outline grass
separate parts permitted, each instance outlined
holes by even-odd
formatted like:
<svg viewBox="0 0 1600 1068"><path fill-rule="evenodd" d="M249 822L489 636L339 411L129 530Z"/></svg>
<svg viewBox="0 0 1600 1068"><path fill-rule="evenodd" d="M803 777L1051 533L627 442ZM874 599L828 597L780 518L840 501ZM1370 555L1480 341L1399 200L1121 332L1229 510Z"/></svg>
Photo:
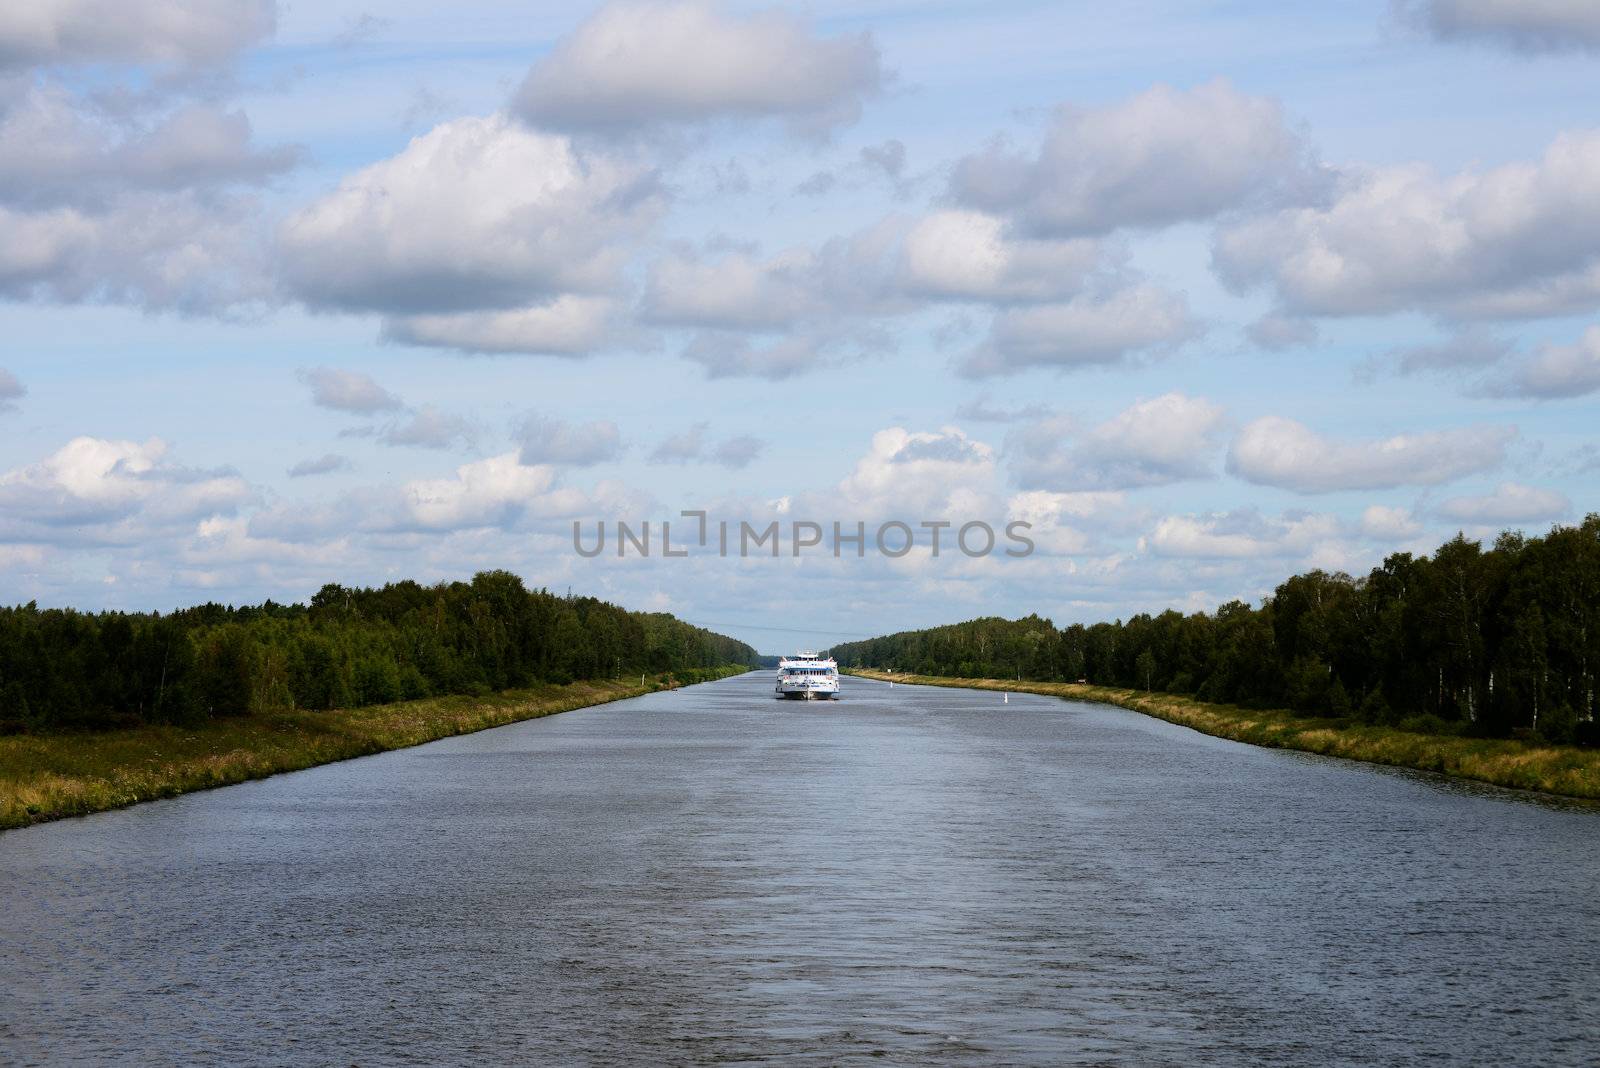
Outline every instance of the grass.
<svg viewBox="0 0 1600 1068"><path fill-rule="evenodd" d="M1259 710L1202 702L1186 696L1073 683L1050 683L895 674L867 669L851 669L849 673L869 678L927 685L1026 692L1111 704L1223 738L1274 748L1292 749L1380 764L1436 772L1504 787L1600 801L1600 750L1509 739L1488 739L1425 733L1339 720L1302 717L1284 710Z"/></svg>
<svg viewBox="0 0 1600 1068"><path fill-rule="evenodd" d="M209 721L196 726L150 726L114 731L0 737L0 829L117 808L149 800L246 781L636 696L681 685L672 675L646 680L605 680L541 686L482 697L452 696L332 711L290 711ZM729 667L686 674L693 682L741 673L746 667Z"/></svg>

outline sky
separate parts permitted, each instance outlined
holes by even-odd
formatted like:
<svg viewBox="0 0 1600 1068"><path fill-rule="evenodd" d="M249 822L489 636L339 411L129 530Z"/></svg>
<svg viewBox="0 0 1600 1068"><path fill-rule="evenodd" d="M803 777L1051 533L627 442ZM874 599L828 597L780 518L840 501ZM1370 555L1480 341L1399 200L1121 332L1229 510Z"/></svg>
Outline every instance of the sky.
<svg viewBox="0 0 1600 1068"><path fill-rule="evenodd" d="M238 0L41 0L0 10L0 602L131 610L307 598L325 583L443 582L502 567L539 586L672 613L777 652L986 615L1040 614L1063 624L1261 599L1288 575L1315 568L1362 574L1393 552L1428 552L1455 534L1539 533L1598 508L1600 379L1600 9L1588 0L1406 0L1296 6L1270 2L712 4ZM737 552L739 523L779 525L779 551ZM956 552L953 532L974 522L1000 534L988 553ZM649 556L616 548L616 523L652 527ZM819 525L822 544L792 549L798 522ZM866 530L865 555L830 534ZM716 551L716 523L734 530L734 551Z"/></svg>

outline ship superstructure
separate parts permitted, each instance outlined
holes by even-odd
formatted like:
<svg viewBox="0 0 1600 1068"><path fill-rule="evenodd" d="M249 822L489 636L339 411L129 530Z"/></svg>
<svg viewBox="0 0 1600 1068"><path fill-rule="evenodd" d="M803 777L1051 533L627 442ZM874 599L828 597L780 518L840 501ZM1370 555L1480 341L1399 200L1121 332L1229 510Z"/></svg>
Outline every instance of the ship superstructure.
<svg viewBox="0 0 1600 1068"><path fill-rule="evenodd" d="M836 662L830 657L824 657L814 652L801 652L792 657L782 657L779 662L775 691L780 698L806 700L837 699L840 691L840 682Z"/></svg>

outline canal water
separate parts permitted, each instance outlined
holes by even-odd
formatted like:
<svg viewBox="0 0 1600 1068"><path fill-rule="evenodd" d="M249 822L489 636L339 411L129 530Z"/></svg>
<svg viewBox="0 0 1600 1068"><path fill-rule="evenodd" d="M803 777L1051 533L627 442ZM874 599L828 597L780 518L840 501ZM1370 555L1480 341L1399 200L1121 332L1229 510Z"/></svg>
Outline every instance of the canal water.
<svg viewBox="0 0 1600 1068"><path fill-rule="evenodd" d="M1580 1065L1600 1060L1600 813L1422 776L1220 741L1118 709L1035 696L910 687L847 678L841 703L776 703L764 672L209 792L0 835L0 1063L429 1064L955 1064Z"/></svg>

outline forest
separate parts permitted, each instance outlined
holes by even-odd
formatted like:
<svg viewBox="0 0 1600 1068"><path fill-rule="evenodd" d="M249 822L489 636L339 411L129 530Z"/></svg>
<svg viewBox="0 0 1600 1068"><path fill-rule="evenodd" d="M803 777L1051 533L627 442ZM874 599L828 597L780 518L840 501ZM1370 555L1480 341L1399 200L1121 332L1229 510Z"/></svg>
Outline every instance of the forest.
<svg viewBox="0 0 1600 1068"><path fill-rule="evenodd" d="M1591 745L1600 741L1595 718L1596 671L1600 666L1600 515L1591 514L1577 526L1558 526L1540 538L1504 532L1490 548L1459 535L1429 556L1394 553L1364 578L1316 570L1285 579L1259 607L1232 600L1213 612L1140 614L1125 620L1058 627L1038 615L1016 620L988 618L839 645L831 651L842 667L868 667L931 675L1069 681L1190 695L1202 700L1446 733L1491 737L1521 736Z"/></svg>
<svg viewBox="0 0 1600 1068"><path fill-rule="evenodd" d="M373 589L326 585L306 604L242 606L206 604L163 615L40 609L34 605L0 608L0 731L14 733L178 723L292 708L320 710L452 694L480 695L542 682L557 683L643 673L684 673L731 664L755 664L756 652L742 642L684 623L668 614L633 612L599 600L527 589L518 575L490 570L466 581L426 586L408 580Z"/></svg>

